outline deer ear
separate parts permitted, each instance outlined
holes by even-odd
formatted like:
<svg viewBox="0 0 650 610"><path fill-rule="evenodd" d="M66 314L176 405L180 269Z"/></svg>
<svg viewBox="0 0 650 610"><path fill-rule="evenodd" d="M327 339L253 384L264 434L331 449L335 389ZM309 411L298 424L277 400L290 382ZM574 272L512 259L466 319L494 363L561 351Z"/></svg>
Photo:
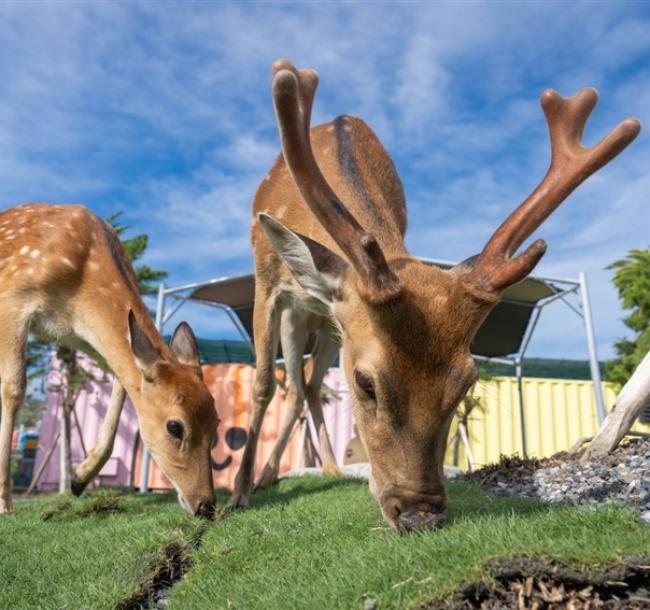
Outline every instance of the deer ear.
<svg viewBox="0 0 650 610"><path fill-rule="evenodd" d="M348 265L343 259L324 246L304 236L296 234L272 217L260 212L258 219L262 227L278 253L304 291L314 298L326 305L330 306L339 298Z"/></svg>
<svg viewBox="0 0 650 610"><path fill-rule="evenodd" d="M195 336L191 328L187 322L183 321L178 325L173 334L170 344L170 348L181 364L201 369L200 368L200 360L198 344Z"/></svg>
<svg viewBox="0 0 650 610"><path fill-rule="evenodd" d="M143 374L145 380L151 382L155 376L155 367L161 360L160 354L137 321L135 316L131 310L129 310L128 318L129 338L132 352L135 358L136 364Z"/></svg>

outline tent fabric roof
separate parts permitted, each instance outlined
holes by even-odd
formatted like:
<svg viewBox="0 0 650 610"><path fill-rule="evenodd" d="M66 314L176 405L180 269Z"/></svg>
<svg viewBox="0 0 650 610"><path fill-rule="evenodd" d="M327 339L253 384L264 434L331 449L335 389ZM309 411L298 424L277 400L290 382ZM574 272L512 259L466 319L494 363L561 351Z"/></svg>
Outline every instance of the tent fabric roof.
<svg viewBox="0 0 650 610"><path fill-rule="evenodd" d="M471 347L472 354L487 357L507 356L518 352L535 305L540 300L560 291L549 282L533 278L528 278L509 288L503 293L502 300L491 312L478 332ZM252 324L255 284L255 274L243 275L210 282L198 287L190 294L189 300L225 304L232 309L251 338L253 335ZM435 263L439 267L446 268L451 265Z"/></svg>

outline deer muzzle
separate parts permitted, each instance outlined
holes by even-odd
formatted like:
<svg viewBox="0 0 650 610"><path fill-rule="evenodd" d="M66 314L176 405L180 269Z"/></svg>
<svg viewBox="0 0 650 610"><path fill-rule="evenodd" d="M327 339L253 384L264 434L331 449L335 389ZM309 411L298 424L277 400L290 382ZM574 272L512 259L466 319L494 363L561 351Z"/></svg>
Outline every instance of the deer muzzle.
<svg viewBox="0 0 650 610"><path fill-rule="evenodd" d="M438 528L443 525L446 519L446 496L444 492L436 493L415 493L400 489L392 488L389 493L383 494L379 500L382 511L387 521L401 533L421 531Z"/></svg>

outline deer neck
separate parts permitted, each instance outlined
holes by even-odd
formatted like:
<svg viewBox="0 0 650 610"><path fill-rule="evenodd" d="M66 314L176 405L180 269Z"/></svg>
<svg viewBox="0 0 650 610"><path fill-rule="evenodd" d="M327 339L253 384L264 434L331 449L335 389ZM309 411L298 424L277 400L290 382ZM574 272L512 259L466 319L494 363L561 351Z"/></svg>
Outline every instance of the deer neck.
<svg viewBox="0 0 650 610"><path fill-rule="evenodd" d="M148 311L140 296L129 287L122 290L109 291L100 289L92 299L87 298L82 300L83 306L79 308L85 313L76 326L75 332L88 342L101 354L136 404L140 389L142 374L136 363L129 340L128 319L129 310L133 312L139 324L145 331L152 343L163 357L169 357L169 350L152 321Z"/></svg>

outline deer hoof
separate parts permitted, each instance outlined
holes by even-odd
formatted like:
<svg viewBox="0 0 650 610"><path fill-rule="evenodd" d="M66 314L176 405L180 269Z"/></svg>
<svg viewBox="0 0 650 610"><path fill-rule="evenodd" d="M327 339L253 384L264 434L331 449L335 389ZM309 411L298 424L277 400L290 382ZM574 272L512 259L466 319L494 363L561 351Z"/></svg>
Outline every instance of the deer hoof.
<svg viewBox="0 0 650 610"><path fill-rule="evenodd" d="M327 476L332 476L336 477L341 475L341 471L340 470L336 464L325 464L323 467L323 474Z"/></svg>
<svg viewBox="0 0 650 610"><path fill-rule="evenodd" d="M11 498L7 499L0 499L0 514L8 514L13 512L13 506Z"/></svg>
<svg viewBox="0 0 650 610"><path fill-rule="evenodd" d="M82 494L86 487L88 483L81 480L75 475L73 475L71 483L71 491L74 496L78 497Z"/></svg>
<svg viewBox="0 0 650 610"><path fill-rule="evenodd" d="M244 494L239 492L235 490L232 495L229 502L229 507L232 509L245 509L249 508L249 499L248 494Z"/></svg>

